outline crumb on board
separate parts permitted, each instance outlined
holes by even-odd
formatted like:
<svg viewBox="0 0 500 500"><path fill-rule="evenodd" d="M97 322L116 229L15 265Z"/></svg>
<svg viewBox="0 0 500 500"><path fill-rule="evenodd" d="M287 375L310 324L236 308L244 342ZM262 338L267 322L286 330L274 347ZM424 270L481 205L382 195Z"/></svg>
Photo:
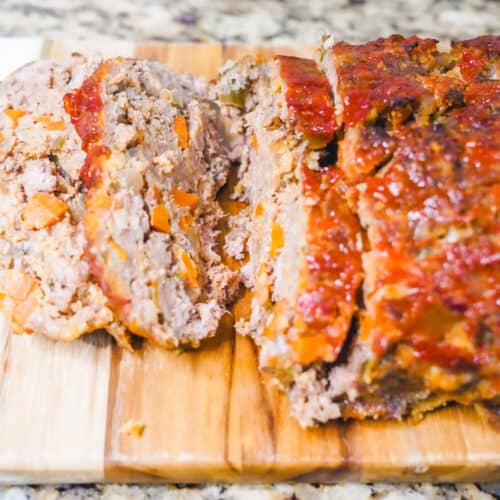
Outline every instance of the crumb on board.
<svg viewBox="0 0 500 500"><path fill-rule="evenodd" d="M141 422L133 420L131 420L127 422L127 423L123 425L121 429L121 433L123 433L127 435L128 436L140 437L143 435L145 428L145 424Z"/></svg>

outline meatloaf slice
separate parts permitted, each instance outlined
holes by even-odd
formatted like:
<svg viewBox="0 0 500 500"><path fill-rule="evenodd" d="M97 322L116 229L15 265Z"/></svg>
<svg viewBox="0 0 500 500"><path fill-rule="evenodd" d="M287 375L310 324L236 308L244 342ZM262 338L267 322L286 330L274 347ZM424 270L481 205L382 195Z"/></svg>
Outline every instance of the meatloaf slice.
<svg viewBox="0 0 500 500"><path fill-rule="evenodd" d="M449 51L442 51L434 40L395 36L358 46L326 40L320 60L333 92L329 92L317 67L312 80L310 66L284 57L265 63L246 61L223 71L219 84L221 96L234 120L235 150L241 157L240 183L234 193L249 206L230 222L233 228L227 239L226 249L243 260L243 275L250 290L248 311L240 306L239 331L253 335L260 347L260 362L286 389L294 415L303 426L339 418L400 418L414 416L451 401L497 408L500 403L500 294L499 225L500 135L499 131L498 36L455 43ZM300 101L308 113L293 109ZM282 61L292 64L296 71L287 70ZM302 86L297 85L296 73L302 74ZM320 141L310 134L310 130L319 131ZM323 99L316 99L320 87Z"/></svg>
<svg viewBox="0 0 500 500"><path fill-rule="evenodd" d="M226 268L216 250L217 224L222 214L214 195L226 179L229 163L219 129L217 108L205 98L207 90L204 83L189 76L174 73L160 63L117 58L105 62L74 92L65 97L66 108L82 140L87 156L81 175L88 188L84 219L87 241L87 254L92 272L116 314L130 331L147 338L164 347L176 347L182 344L198 345L201 339L214 334L235 286L234 274Z"/></svg>
<svg viewBox="0 0 500 500"><path fill-rule="evenodd" d="M305 366L318 362L335 362L342 348L356 307L356 292L361 280L361 237L359 223L343 199L344 179L338 170L325 168L334 158L334 152L328 149L336 131L332 93L327 80L314 60L280 56L271 61L260 63L249 59L223 70L219 84L220 100L226 103L226 111L234 117L234 132L244 139L239 183L234 192L249 206L229 222L233 229L226 239L226 249L236 258L248 253L248 261L242 268L244 280L251 290L249 317L238 318L237 329L242 333L250 333L260 346L260 362L263 369L271 370L283 384L288 385Z"/></svg>
<svg viewBox="0 0 500 500"><path fill-rule="evenodd" d="M0 288L1 292L0 309L7 316L15 333L40 333L54 339L68 341L93 330L105 328L123 345L128 346L128 336L123 328L118 325L99 286L90 279L88 265L85 259L85 239L82 221L84 202L84 185L79 179L79 172L84 160L80 140L64 111L63 95L81 83L83 76L92 69L85 63L76 61L72 66L65 67L42 61L25 66L0 84Z"/></svg>

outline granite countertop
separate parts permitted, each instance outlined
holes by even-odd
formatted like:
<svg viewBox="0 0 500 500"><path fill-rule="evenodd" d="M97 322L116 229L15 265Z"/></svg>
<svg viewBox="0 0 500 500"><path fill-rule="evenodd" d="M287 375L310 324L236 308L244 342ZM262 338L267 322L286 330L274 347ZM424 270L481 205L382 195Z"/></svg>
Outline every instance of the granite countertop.
<svg viewBox="0 0 500 500"><path fill-rule="evenodd" d="M101 0L1 0L0 5L0 36L41 36L102 39L107 38L118 38L130 40L197 41L243 42L316 43L321 32L329 32L338 38L353 41L366 40L393 33L429 35L443 39L472 37L497 30L500 17L500 2L496 0L388 0L384 1L362 0L289 0L285 1L273 0L183 0L115 0L106 2Z"/></svg>
<svg viewBox="0 0 500 500"><path fill-rule="evenodd" d="M321 486L304 484L300 485L279 484L273 486L251 485L239 486L235 485L229 486L211 485L202 487L182 486L97 485L53 487L12 487L0 492L0 500L91 500L102 498L106 500L117 500L121 499L132 500L429 500L492 500L500 497L500 490L492 487L469 484L453 485L441 485L419 484L405 485L344 483L339 485Z"/></svg>
<svg viewBox="0 0 500 500"><path fill-rule="evenodd" d="M109 2L94 0L49 0L41 1L0 0L0 36L38 36L54 38L104 39L220 42L275 43L315 43L323 32L332 33L336 38L355 42L393 33L433 36L442 40L471 37L498 31L500 16L500 0L399 0L393 1L351 0L290 0L286 1L272 0L259 1L239 0L163 0L116 0ZM500 498L500 484L480 485L469 484L453 485L436 485L424 484L402 485L348 483L329 486L300 485L250 486L132 486L112 485L13 487L0 487L0 500L41 499L45 500L68 499L152 499L255 500L364 499L394 500L399 499L423 500L428 499L472 499L482 500Z"/></svg>

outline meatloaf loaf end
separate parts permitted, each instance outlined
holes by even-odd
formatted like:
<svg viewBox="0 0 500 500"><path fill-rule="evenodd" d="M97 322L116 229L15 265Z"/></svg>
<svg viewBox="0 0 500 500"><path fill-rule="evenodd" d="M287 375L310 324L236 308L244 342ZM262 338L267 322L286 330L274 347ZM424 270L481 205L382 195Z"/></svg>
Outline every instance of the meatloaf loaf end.
<svg viewBox="0 0 500 500"><path fill-rule="evenodd" d="M128 335L123 327L118 325L112 312L106 305L106 298L98 285L89 277L89 267L85 259L85 240L82 218L84 207L84 187L78 176L84 160L81 142L64 110L63 95L80 84L85 74L90 74L91 67L82 61L75 60L73 65L66 67L43 61L25 66L0 83L0 309L7 317L14 333L37 332L57 340L69 341L87 332L103 328L112 333L121 345L128 346Z"/></svg>
<svg viewBox="0 0 500 500"><path fill-rule="evenodd" d="M237 283L236 275L223 264L216 247L217 228L222 212L215 198L217 191L225 182L229 166L228 156L219 129L218 109L207 98L207 87L201 80L174 72L157 62L118 58L106 61L74 92L66 96L65 104L86 151L85 165L81 175L88 188L84 220L87 241L87 254L92 272L116 314L128 330L169 349L186 343L196 347L203 338L214 335Z"/></svg>
<svg viewBox="0 0 500 500"><path fill-rule="evenodd" d="M494 408L500 404L500 249L499 232L500 130L499 37L485 37L456 43L445 52L435 40L394 36L359 46L325 40L320 61L324 75L313 61L282 57L264 63L249 59L223 69L218 85L225 112L233 118L236 150L241 159L240 181L233 194L249 205L231 221L232 230L226 241L226 249L243 262L242 274L250 290L248 310L240 306L239 331L253 336L260 347L260 367L271 372L287 392L294 416L305 426L338 418L401 418L420 414L451 401Z"/></svg>

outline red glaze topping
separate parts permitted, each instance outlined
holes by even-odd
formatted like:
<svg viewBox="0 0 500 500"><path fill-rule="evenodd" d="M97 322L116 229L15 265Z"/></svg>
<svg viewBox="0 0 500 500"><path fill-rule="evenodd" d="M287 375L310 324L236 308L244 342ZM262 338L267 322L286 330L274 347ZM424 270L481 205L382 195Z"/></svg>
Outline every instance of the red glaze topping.
<svg viewBox="0 0 500 500"><path fill-rule="evenodd" d="M458 57L458 64L462 77L469 82L498 79L500 70L500 37L490 35L453 43L452 55Z"/></svg>
<svg viewBox="0 0 500 500"><path fill-rule="evenodd" d="M90 144L87 149L87 154L82 168L80 172L80 178L88 188L92 187L98 184L100 177L100 173L102 169L101 164L102 159L110 157L110 151L107 146L103 145Z"/></svg>
<svg viewBox="0 0 500 500"><path fill-rule="evenodd" d="M301 337L295 344L301 362L308 363L319 361L334 361L339 354L345 341L356 307L356 294L362 279L361 258L361 231L357 218L351 211L344 197L345 184L342 173L339 169L327 168L322 171L314 171L303 165L302 172L303 192L306 197L315 201L309 213L307 234L306 267L301 273L301 281L305 284L298 298L296 309L298 316L296 327ZM308 342L304 342L304 338L315 338L316 344L323 347L311 350Z"/></svg>
<svg viewBox="0 0 500 500"><path fill-rule="evenodd" d="M467 88L467 106L451 112L440 124L411 129L400 137L399 145L392 161L383 171L383 175L369 178L361 195L361 218L367 227L372 253L366 271L366 279L370 285L366 299L368 311L362 334L371 339L374 352L379 356L384 354L398 341L413 347L415 359L452 369L463 369L467 367L494 367L499 360L500 320L500 243L497 237L500 227L498 210L500 186L500 99L491 84L487 93L481 84L478 95L474 86Z"/></svg>
<svg viewBox="0 0 500 500"><path fill-rule="evenodd" d="M105 65L101 65L97 71L91 76L85 80L80 88L64 96L64 106L71 119L71 121L82 141L82 148L88 153L80 174L82 180L89 188L97 183L99 177L101 157L109 157L110 152L108 148L101 144L97 144L102 138L104 131L102 116L103 105L100 93L100 85L106 71Z"/></svg>
<svg viewBox="0 0 500 500"><path fill-rule="evenodd" d="M437 64L436 40L413 37L405 39L397 34L389 38L381 39L362 45L352 45L342 42L335 45L330 52L336 70L338 82L337 91L343 103L342 120L348 127L364 121L372 121L382 112L387 114L387 118L393 127L401 123L425 101L430 94L419 81L417 76L429 74Z"/></svg>
<svg viewBox="0 0 500 500"><path fill-rule="evenodd" d="M396 139L387 133L382 127L374 127L358 126L346 130L343 140L338 144L338 163L346 177L346 179L350 184L361 180L369 174L377 167L392 157L396 147L397 143Z"/></svg>
<svg viewBox="0 0 500 500"><path fill-rule="evenodd" d="M308 214L305 268L301 269L301 285L295 308L295 331L298 335L292 343L300 363L309 364L318 361L334 361L342 349L356 306L356 293L361 281L361 268L360 229L358 220L351 212L343 197L344 181L341 171L331 168L315 171L303 165L301 170L303 195L309 199L311 206ZM286 87L285 97L291 126L301 133L312 149L325 146L332 140L337 129L331 89L327 79L314 61L295 57L278 56L279 74Z"/></svg>
<svg viewBox="0 0 500 500"><path fill-rule="evenodd" d="M315 361L331 361L341 349L351 316L358 308L352 294L363 277L364 307L360 311L360 336L372 348L373 358L362 374L372 381L369 392L385 380L384 377L397 370L419 386L435 393L462 391L465 385L480 380L487 383L487 396L472 390L469 401L490 396L500 389L497 383L500 365L500 37L487 37L456 43L449 54L439 53L433 40L408 39L396 36L357 47L340 42L328 51L337 72L337 91L342 102L338 112L344 127L338 141L338 161L329 195L333 202L329 218L334 221L338 246L308 255L309 269L297 308L312 334L329 331L329 351L309 349L316 354ZM304 176L304 190L326 198L321 188L325 184L325 171ZM357 225L358 213L364 230L365 251L354 248L361 231ZM326 282L310 278L318 268L330 272ZM309 240L327 241L311 224ZM353 260L345 259L339 248L348 248ZM333 282L345 288L337 295ZM347 207L348 220L340 216Z"/></svg>
<svg viewBox="0 0 500 500"><path fill-rule="evenodd" d="M295 129L304 135L313 147L323 147L331 141L337 128L334 116L334 108L332 100L331 89L327 79L314 60L288 56L278 56L274 59L278 62L280 77L286 86L285 97L288 108L290 120Z"/></svg>
<svg viewBox="0 0 500 500"><path fill-rule="evenodd" d="M71 118L71 121L82 140L84 150L87 151L89 144L99 141L103 133L103 128L101 114L103 107L100 91L100 86L103 76L104 66L101 66L102 69L98 70L90 77L85 80L80 88L64 96L64 108Z"/></svg>

